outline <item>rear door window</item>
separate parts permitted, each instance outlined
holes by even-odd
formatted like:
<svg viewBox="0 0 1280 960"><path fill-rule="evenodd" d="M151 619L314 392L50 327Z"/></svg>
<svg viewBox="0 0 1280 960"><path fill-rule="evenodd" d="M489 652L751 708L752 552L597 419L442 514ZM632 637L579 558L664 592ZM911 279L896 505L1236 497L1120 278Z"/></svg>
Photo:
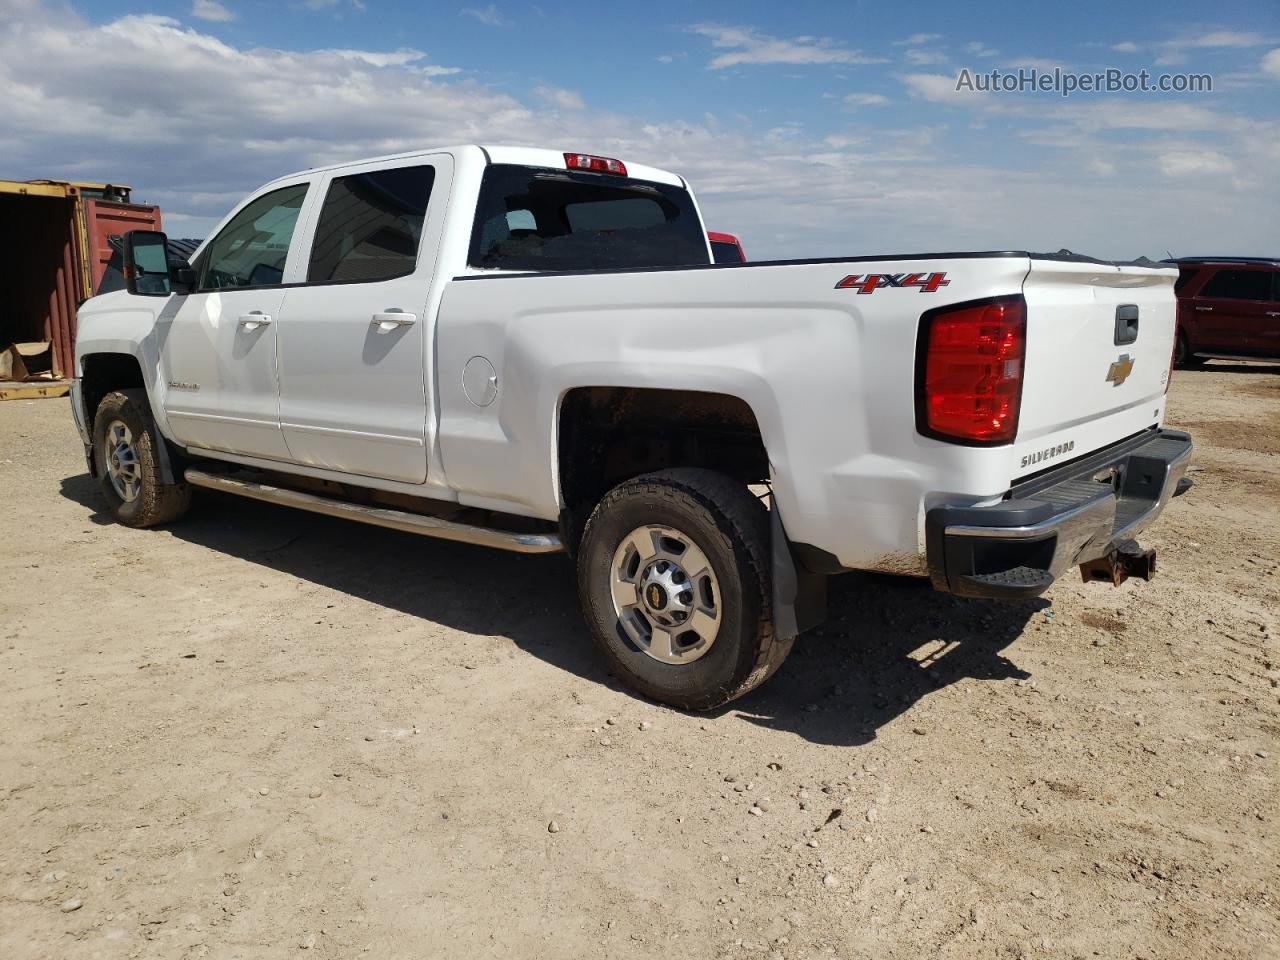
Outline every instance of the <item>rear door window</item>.
<svg viewBox="0 0 1280 960"><path fill-rule="evenodd" d="M1216 272L1208 281L1198 296L1209 298L1255 300L1267 300L1270 295L1271 278L1267 271L1261 270L1224 269Z"/></svg>
<svg viewBox="0 0 1280 960"><path fill-rule="evenodd" d="M572 171L497 164L487 167L480 191L469 259L472 267L523 270L572 270L678 266L710 263L705 237L690 195L684 189L655 182Z"/></svg>
<svg viewBox="0 0 1280 960"><path fill-rule="evenodd" d="M308 282L370 282L405 276L414 272L423 225L434 181L435 169L431 164L380 170L334 178L329 186L316 228L307 274Z"/></svg>
<svg viewBox="0 0 1280 960"><path fill-rule="evenodd" d="M199 289L206 290L243 287L279 286L282 282L286 261L299 214L309 186L304 183L282 188L258 197L237 213L210 244L199 266Z"/></svg>
<svg viewBox="0 0 1280 960"><path fill-rule="evenodd" d="M1175 284L1175 293L1180 293L1195 280L1199 272L1196 268L1181 267L1180 274Z"/></svg>

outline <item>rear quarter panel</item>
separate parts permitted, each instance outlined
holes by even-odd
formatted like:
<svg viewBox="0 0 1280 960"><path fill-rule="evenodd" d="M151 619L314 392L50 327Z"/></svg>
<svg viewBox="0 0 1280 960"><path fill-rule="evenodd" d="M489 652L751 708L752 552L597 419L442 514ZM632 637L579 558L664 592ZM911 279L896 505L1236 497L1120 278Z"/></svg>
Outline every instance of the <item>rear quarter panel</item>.
<svg viewBox="0 0 1280 960"><path fill-rule="evenodd" d="M790 538L829 550L848 566L920 573L920 533L926 495L976 500L1001 493L1009 484L1008 452L965 448L920 437L914 428L914 344L921 312L941 304L1017 292L1027 271L1026 257L997 257L751 265L626 273L489 277L453 281L444 294L437 328L439 449L447 481L463 502L547 518L557 517L561 504L557 475L556 432L560 401L569 390L583 386L630 386L719 392L742 398L755 413L769 456L777 505ZM946 272L950 284L930 295L913 288L882 288L867 296L834 285L850 273L923 271ZM487 358L498 375L498 398L485 408L471 404L462 389L463 369L476 356Z"/></svg>

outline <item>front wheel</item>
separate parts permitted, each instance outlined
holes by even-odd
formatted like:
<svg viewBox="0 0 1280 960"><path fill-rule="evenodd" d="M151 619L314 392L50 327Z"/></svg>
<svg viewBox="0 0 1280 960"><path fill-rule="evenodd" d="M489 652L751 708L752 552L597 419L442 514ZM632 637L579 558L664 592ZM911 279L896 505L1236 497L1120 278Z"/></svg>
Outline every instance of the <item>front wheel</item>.
<svg viewBox="0 0 1280 960"><path fill-rule="evenodd" d="M709 469L677 468L644 475L617 486L602 499L587 522L578 557L579 590L586 618L596 643L620 680L648 697L684 709L706 710L721 706L761 684L781 665L793 643L776 638L772 617L768 513L761 502L742 485Z"/></svg>
<svg viewBox="0 0 1280 960"><path fill-rule="evenodd" d="M94 420L93 450L102 491L112 515L118 522L131 527L149 527L172 521L187 511L191 499L191 488L186 484L163 483L156 447L162 442L152 420L149 404L145 392L131 389L108 393L100 403Z"/></svg>

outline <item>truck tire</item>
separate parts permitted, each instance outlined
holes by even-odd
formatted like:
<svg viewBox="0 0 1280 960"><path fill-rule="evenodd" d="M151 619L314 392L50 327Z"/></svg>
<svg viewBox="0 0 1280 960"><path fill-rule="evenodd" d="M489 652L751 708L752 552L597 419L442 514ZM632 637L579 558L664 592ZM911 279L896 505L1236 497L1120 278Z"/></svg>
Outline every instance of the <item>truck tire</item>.
<svg viewBox="0 0 1280 960"><path fill-rule="evenodd" d="M710 710L736 699L762 683L782 664L793 643L776 638L773 621L768 512L758 498L729 477L705 469L675 468L640 476L615 487L599 502L587 522L578 557L579 593L593 637L616 676L630 687L655 700L684 709Z"/></svg>
<svg viewBox="0 0 1280 960"><path fill-rule="evenodd" d="M108 393L99 404L93 425L93 452L103 494L113 517L126 526L141 528L167 523L178 518L189 508L192 492L186 483L170 484L163 482L157 454L158 444L162 442L152 419L149 403L144 390L130 389Z"/></svg>
<svg viewBox="0 0 1280 960"><path fill-rule="evenodd" d="M1203 367L1206 361L1202 358L1196 356L1190 351L1186 333L1178 332L1175 350L1174 367L1184 369L1193 369Z"/></svg>

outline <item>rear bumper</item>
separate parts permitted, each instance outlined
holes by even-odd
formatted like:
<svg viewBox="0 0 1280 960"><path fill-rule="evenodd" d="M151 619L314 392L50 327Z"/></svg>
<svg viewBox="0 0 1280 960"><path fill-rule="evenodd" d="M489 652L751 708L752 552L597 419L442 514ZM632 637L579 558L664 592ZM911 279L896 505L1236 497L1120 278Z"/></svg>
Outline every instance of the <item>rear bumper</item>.
<svg viewBox="0 0 1280 960"><path fill-rule="evenodd" d="M926 546L930 577L936 589L967 597L1015 598L1039 595L1069 568L1112 555L1153 522L1171 498L1190 485L1182 483L1192 448L1190 435L1178 431L1162 430L1146 433L1015 486L1001 503L980 507L937 507L926 514Z"/></svg>

